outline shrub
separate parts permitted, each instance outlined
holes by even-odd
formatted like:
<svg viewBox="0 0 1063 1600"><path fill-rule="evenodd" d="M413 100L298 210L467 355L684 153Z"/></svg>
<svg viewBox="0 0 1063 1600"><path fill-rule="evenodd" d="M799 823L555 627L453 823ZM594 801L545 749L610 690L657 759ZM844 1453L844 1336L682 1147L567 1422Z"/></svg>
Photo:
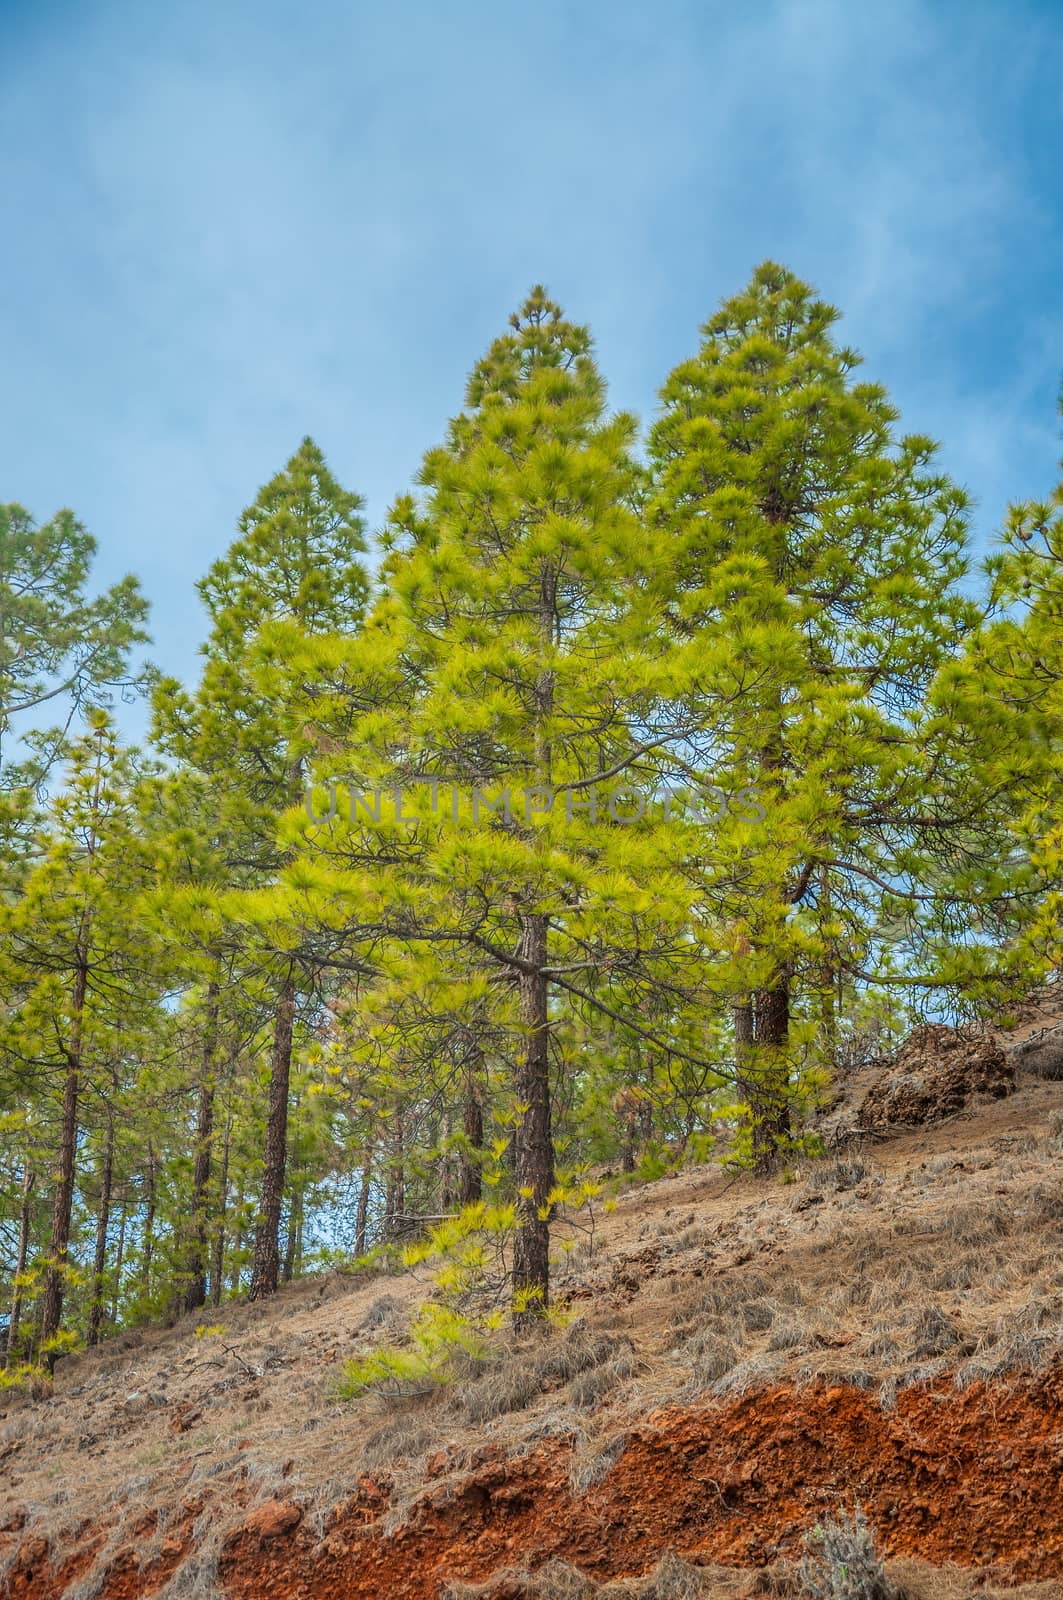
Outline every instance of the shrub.
<svg viewBox="0 0 1063 1600"><path fill-rule="evenodd" d="M805 1538L805 1555L800 1568L800 1578L809 1600L903 1600L903 1596L890 1581L878 1556L874 1534L859 1504L851 1517L843 1515L816 1525Z"/></svg>

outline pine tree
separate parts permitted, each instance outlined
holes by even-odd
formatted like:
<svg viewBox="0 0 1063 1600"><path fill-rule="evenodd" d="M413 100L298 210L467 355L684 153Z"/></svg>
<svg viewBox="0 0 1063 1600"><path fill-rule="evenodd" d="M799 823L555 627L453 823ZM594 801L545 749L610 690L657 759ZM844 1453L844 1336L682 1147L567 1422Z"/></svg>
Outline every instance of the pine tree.
<svg viewBox="0 0 1063 1600"><path fill-rule="evenodd" d="M146 862L137 840L133 759L121 746L105 712L90 712L87 729L72 745L67 783L53 803L38 862L27 878L22 896L4 911L5 958L2 982L19 1003L5 1018L7 1058L23 1062L31 1079L43 1074L63 1085L57 1132L58 1149L39 1341L45 1348L58 1334L67 1279L82 1109L85 1093L128 1049L128 1029L144 1008L150 1010L156 969L155 951L129 914L146 881Z"/></svg>
<svg viewBox="0 0 1063 1600"><path fill-rule="evenodd" d="M96 547L96 541L70 511L61 511L48 523L38 527L23 506L0 504L0 749L14 722L55 703L63 705L65 724L88 702L102 703L109 691L130 684L129 650L145 641L146 604L135 579L129 576L94 598L86 592ZM40 734L35 742L39 754L58 754L62 729L58 734ZM36 776L49 764L48 757L36 763Z"/></svg>
<svg viewBox="0 0 1063 1600"><path fill-rule="evenodd" d="M280 674L270 675L261 653L261 636L267 625L288 622L309 636L358 628L369 588L361 556L366 546L359 498L340 488L309 438L240 518L238 539L198 585L212 622L201 683L192 697L171 680L160 685L155 698L157 735L170 753L210 780L234 890L250 894L273 882L284 858L276 837L276 818L302 795L306 759L313 750L300 715L298 690ZM261 1198L251 1296L274 1293L279 1281L278 1239L286 1170L289 1086L300 982L311 974L294 944L271 940L268 920L252 910L246 923L237 899L225 935L270 977L273 992L269 1083ZM202 1179L209 1166L212 1132L208 1104L202 1104L198 1145Z"/></svg>
<svg viewBox="0 0 1063 1600"><path fill-rule="evenodd" d="M734 959L735 1051L752 1103L758 1161L765 1165L788 1136L793 1005L816 991L828 997L838 972L865 977L885 915L910 914L918 903L910 853L925 816L918 723L928 684L978 616L956 586L965 571L966 497L935 467L931 440L895 432L897 414L880 386L852 379L858 357L832 338L837 313L786 269L768 263L708 321L699 353L675 369L662 391L663 411L650 436L654 486L647 513L660 569L657 583L675 635L713 649L714 674L691 676L684 700L701 727L700 776L732 794L748 785L766 814L754 844L725 817L716 842L731 863L715 902Z"/></svg>
<svg viewBox="0 0 1063 1600"><path fill-rule="evenodd" d="M962 941L955 919L941 928L943 962L959 986L977 993L983 1004L999 1005L1001 995L1028 987L1032 977L1063 967L1063 716L1063 483L1044 501L1022 501L1011 506L1000 546L987 563L991 584L989 613L960 660L946 664L935 687L934 707L954 758L948 781L949 804L977 816L949 863L947 886L955 901L976 906L975 938Z"/></svg>
<svg viewBox="0 0 1063 1600"><path fill-rule="evenodd" d="M288 878L301 906L315 896L321 918L345 926L378 970L416 995L440 1026L464 1026L466 1051L475 1062L485 1024L504 1035L516 1121L513 1174L518 1213L512 1268L513 1307L518 1325L542 1315L548 1302L550 1217L557 1200L551 1051L560 1001L609 1012L598 991L627 967L626 1024L638 1031L637 971L644 979L654 958L693 961L696 950L669 866L670 831L659 823L629 827L609 814L598 786L625 782L645 790L654 776L638 766L660 673L660 647L642 600L645 545L635 507L642 477L631 453L636 429L630 416L610 416L588 336L537 288L473 372L445 445L425 455L421 497L400 499L390 518L385 594L355 648L296 651L288 658L305 676L331 668L338 701L356 706L343 746L331 756L332 773L399 792L374 820L348 795L331 822L303 825L303 852Z"/></svg>

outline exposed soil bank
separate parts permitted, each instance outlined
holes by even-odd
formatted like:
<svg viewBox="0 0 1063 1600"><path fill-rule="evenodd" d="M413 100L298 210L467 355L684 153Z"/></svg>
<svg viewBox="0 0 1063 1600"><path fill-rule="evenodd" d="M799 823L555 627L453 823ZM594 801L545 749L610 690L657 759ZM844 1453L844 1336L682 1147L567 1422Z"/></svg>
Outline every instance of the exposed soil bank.
<svg viewBox="0 0 1063 1600"><path fill-rule="evenodd" d="M436 1600L448 1579L482 1581L504 1566L536 1567L556 1555L598 1579L646 1573L668 1547L702 1561L752 1569L797 1550L803 1530L825 1513L859 1499L878 1532L883 1553L991 1570L998 1582L1063 1578L1063 1372L1057 1367L1037 1378L957 1389L945 1382L901 1392L895 1410L882 1410L874 1394L847 1387L814 1390L779 1386L718 1404L656 1412L626 1434L622 1454L582 1496L571 1489L572 1445L552 1440L522 1458L492 1462L438 1480L401 1525L388 1532L385 1486L368 1482L330 1516L322 1538L302 1510L278 1500L252 1509L225 1543L217 1577L232 1600ZM194 1551L189 1506L180 1532L157 1564L142 1565L132 1547L116 1552L97 1600L128 1600L155 1593ZM28 1541L7 1578L14 1600L57 1600L72 1576L92 1563L85 1558L56 1574L39 1541Z"/></svg>

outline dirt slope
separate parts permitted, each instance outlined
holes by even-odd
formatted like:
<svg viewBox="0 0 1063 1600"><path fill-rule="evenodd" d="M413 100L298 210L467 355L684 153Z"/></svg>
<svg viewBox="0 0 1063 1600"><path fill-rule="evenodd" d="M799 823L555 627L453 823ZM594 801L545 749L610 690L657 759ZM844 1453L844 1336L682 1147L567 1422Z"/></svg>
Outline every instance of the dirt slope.
<svg viewBox="0 0 1063 1600"><path fill-rule="evenodd" d="M1063 1085L1021 1075L1015 1095L962 1111L941 1124L848 1148L781 1181L734 1180L709 1166L629 1192L564 1259L557 1284L577 1318L561 1340L517 1348L470 1380L423 1399L342 1404L333 1393L340 1360L376 1337L395 1337L424 1287L408 1276L362 1283L333 1274L261 1306L231 1305L215 1316L226 1331L197 1338L191 1325L134 1337L60 1364L52 1397L0 1399L0 1594L46 1600L179 1599L440 1596L448 1585L488 1582L488 1592L573 1600L597 1584L649 1574L669 1550L699 1565L705 1594L736 1594L771 1581L763 1569L798 1552L804 1530L838 1508L861 1502L887 1555L931 1564L905 1573L913 1594L966 1597L1036 1580L1041 1596L1063 1597Z"/></svg>

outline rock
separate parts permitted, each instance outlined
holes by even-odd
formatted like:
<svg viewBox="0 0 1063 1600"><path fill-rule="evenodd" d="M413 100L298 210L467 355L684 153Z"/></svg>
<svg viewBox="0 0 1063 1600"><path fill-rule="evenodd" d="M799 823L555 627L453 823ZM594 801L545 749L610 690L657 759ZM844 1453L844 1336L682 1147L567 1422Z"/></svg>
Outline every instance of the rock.
<svg viewBox="0 0 1063 1600"><path fill-rule="evenodd" d="M255 1508L245 1520L241 1531L258 1539L263 1543L291 1532L302 1520L302 1509L288 1501L270 1500Z"/></svg>
<svg viewBox="0 0 1063 1600"><path fill-rule="evenodd" d="M202 1417L202 1410L190 1403L186 1402L176 1408L169 1420L169 1428L171 1432L182 1433L191 1430Z"/></svg>
<svg viewBox="0 0 1063 1600"><path fill-rule="evenodd" d="M1026 1039L1007 1048L1007 1056L1014 1070L1026 1072L1040 1078L1052 1081L1063 1081L1063 1025L1043 1029Z"/></svg>
<svg viewBox="0 0 1063 1600"><path fill-rule="evenodd" d="M860 1127L923 1124L939 1120L963 1108L971 1100L979 1096L999 1098L1015 1092L1015 1070L1001 1046L991 1037L968 1035L944 1024L925 1024L912 1032L866 1096L857 1115Z"/></svg>

